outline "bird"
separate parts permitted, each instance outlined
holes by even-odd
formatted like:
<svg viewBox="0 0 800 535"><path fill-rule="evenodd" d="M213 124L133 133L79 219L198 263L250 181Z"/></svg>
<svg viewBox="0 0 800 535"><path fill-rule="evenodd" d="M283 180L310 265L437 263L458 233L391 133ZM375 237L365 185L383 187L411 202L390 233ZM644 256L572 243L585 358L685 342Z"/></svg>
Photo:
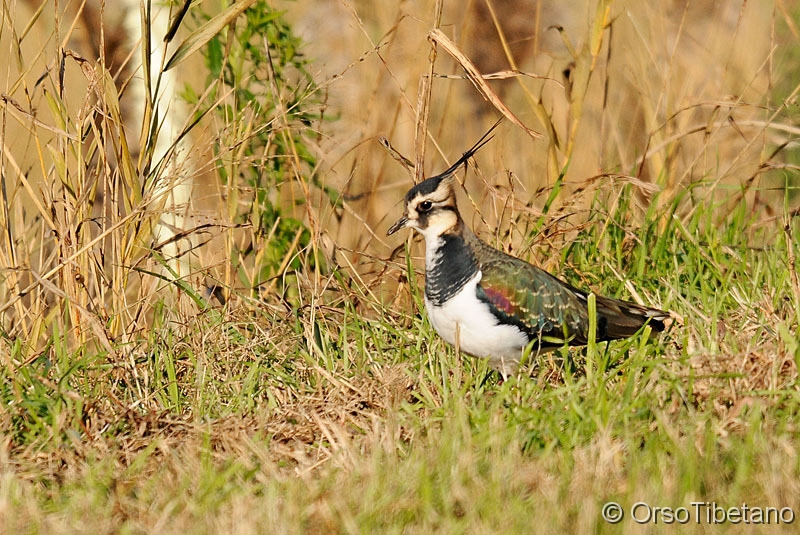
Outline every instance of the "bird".
<svg viewBox="0 0 800 535"><path fill-rule="evenodd" d="M504 380L517 372L524 351L529 347L532 355L563 347L587 345L590 336L589 293L576 287L525 261L494 248L479 238L464 221L457 207L454 185L456 170L490 140L499 120L482 138L448 169L413 186L405 195L403 215L387 230L387 236L409 227L422 235L425 241L425 277L424 302L430 322L440 337L460 351L476 357L488 359L490 367L500 373ZM613 298L596 295L596 342L628 338L648 324L652 333L664 331L671 316L669 312Z"/></svg>

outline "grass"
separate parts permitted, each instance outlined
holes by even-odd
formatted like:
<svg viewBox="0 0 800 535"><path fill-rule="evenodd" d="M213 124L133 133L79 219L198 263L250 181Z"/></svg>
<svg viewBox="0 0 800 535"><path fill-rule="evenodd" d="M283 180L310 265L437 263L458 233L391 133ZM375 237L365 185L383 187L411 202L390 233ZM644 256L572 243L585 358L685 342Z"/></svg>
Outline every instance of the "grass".
<svg viewBox="0 0 800 535"><path fill-rule="evenodd" d="M532 357L521 373L501 383L485 363L457 353L438 338L424 315L418 241L387 245L381 237L407 184L386 180L402 170L384 166L380 147L361 143L340 157L338 128L367 129L334 95L360 62L392 79L399 93L417 90L400 86L406 68L426 73L431 64L406 64L393 56L409 26L423 20L384 12L356 25L364 34L394 24L382 57L335 49L353 62L339 76L310 83L296 55L264 57L248 40L215 39L207 90L193 92L195 107L188 132L211 150L194 152L199 185L186 231L173 241L193 246L182 264L168 258L155 207L170 209L155 171L140 182L136 170L167 167L177 157L141 167L155 148L118 128L116 94L106 85L90 122L62 95L52 74L27 94L12 82L38 78L34 61L8 69L7 93L40 121L57 122L55 130L21 121L5 99L3 118L25 125L13 138L41 148L26 166L18 144L4 144L3 221L0 321L0 533L565 533L660 533L677 529L664 518L641 525L630 518L635 502L693 512L685 532L792 532L793 525L712 524L703 513L714 506L798 508L800 469L797 446L800 289L793 145L774 132L791 132L790 87L760 94L765 113L750 115L757 106L727 104L694 117L707 129L698 137L678 123L699 104L664 90L673 109L640 117L657 151L639 162L626 123L612 121L618 95L598 100L596 86L625 86L608 24L624 37L624 19L645 36L642 11L600 3L574 47L576 79L588 84L557 100L541 80L526 81L506 99L523 121L561 137L532 144L523 131L503 127L469 172L460 205L477 232L492 243L545 267L582 288L671 310L677 317L667 333ZM431 90L430 123L420 125L451 159L469 145L467 127L454 134L436 107L461 118L475 111L436 82ZM652 86L625 55L645 109L660 107ZM413 110L408 106L379 119L395 143ZM663 70L682 69L678 53L662 61L657 49L637 49ZM621 504L626 516L617 526L603 521L601 508L611 501ZM282 22L270 45L284 51L299 46ZM604 149L586 141L586 130L605 129ZM603 175L584 171L592 154L602 155ZM23 50L20 28L0 46ZM742 17L733 28L744 41L750 28ZM763 71L749 70L745 78L758 87ZM365 72L364 91L383 87ZM727 59L731 72L739 65L734 47ZM91 201L104 191L102 214ZM652 25L675 23L660 13Z"/></svg>
<svg viewBox="0 0 800 535"><path fill-rule="evenodd" d="M615 276L613 268L631 266L627 277L639 291L662 296L663 306L713 318L700 326L687 320L653 343L640 336L591 353L537 357L534 377L519 376L499 385L482 362L460 358L435 336L425 319L385 308L379 318L367 319L345 301L336 310L320 306L288 321L283 311L264 309L258 321L196 319L183 336L167 328L151 338L137 368L148 396L140 398L105 369L103 355L85 355L54 346L55 362L38 359L3 381L7 391L5 470L0 489L9 531L261 531L264 525L287 533L313 531L528 532L534 518L539 532L612 531L600 520L599 507L606 501L688 507L693 500L735 505L791 507L798 492L796 447L797 387L796 303L786 265L786 240L758 250L733 239L722 253L680 232L656 234L646 229L629 229L643 245L630 249L624 262L603 258L599 250L618 251L627 233L600 238L598 224L579 235L580 252L566 257L579 272L592 259L595 288ZM743 236L751 221L734 216L721 227L722 235ZM646 272L639 275L641 255L648 259Z"/></svg>

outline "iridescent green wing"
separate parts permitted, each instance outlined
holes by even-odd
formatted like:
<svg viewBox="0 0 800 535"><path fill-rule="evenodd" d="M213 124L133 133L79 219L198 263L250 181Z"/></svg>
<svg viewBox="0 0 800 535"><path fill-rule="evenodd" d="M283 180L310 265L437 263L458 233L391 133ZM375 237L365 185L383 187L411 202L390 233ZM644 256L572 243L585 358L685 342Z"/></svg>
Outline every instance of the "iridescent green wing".
<svg viewBox="0 0 800 535"><path fill-rule="evenodd" d="M515 324L527 332L532 339L539 338L542 346L563 345L565 338L571 344L586 344L588 328L588 315L585 294L563 282L546 272L521 260L499 253L495 257L481 265L483 275L478 288L478 297L489 304L494 315L505 322Z"/></svg>

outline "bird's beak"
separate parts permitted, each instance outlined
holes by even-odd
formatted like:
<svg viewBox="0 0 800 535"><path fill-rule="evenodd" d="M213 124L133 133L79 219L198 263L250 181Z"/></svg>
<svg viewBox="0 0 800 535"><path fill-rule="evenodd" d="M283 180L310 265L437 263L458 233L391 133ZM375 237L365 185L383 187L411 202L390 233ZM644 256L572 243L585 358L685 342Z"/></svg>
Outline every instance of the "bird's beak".
<svg viewBox="0 0 800 535"><path fill-rule="evenodd" d="M403 216L390 227L387 232L387 235L391 235L403 228L405 228L409 220L404 214Z"/></svg>

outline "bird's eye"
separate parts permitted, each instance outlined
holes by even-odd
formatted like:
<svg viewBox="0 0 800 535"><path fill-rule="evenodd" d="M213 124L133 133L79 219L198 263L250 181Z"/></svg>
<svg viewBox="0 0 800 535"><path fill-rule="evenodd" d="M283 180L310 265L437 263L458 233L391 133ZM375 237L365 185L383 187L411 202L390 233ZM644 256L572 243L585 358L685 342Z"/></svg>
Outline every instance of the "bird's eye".
<svg viewBox="0 0 800 535"><path fill-rule="evenodd" d="M427 212L431 210L433 205L432 201L426 200L421 202L420 202L417 208L419 212Z"/></svg>

